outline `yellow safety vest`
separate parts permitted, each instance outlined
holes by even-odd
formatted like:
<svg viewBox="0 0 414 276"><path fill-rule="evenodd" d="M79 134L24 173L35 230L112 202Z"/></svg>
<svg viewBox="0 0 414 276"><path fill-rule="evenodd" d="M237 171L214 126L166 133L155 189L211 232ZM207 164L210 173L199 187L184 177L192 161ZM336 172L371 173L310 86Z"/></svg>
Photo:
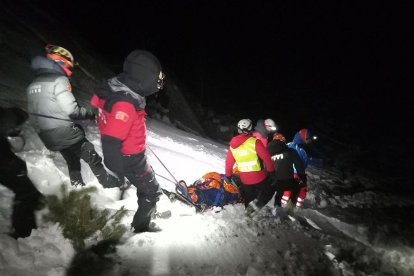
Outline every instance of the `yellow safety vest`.
<svg viewBox="0 0 414 276"><path fill-rule="evenodd" d="M239 172L246 172L261 171L261 166L255 148L256 143L257 139L254 137L250 137L243 143L238 147L234 149L231 146L230 149L236 161L238 168Z"/></svg>

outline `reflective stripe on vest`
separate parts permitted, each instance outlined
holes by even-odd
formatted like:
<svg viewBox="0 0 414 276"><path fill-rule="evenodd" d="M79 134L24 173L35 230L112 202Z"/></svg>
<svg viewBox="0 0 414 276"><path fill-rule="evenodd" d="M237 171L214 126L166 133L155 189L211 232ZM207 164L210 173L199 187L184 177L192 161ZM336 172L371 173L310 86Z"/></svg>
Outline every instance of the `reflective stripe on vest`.
<svg viewBox="0 0 414 276"><path fill-rule="evenodd" d="M255 148L256 143L257 139L254 137L250 137L243 143L238 147L234 150L231 146L230 149L236 161L239 172L244 172L261 171L261 166Z"/></svg>

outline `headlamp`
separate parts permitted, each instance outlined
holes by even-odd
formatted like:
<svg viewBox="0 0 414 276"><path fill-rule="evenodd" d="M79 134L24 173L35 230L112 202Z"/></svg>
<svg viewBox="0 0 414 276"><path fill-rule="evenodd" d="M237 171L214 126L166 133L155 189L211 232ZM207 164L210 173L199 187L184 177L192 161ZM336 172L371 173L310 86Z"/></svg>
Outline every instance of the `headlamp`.
<svg viewBox="0 0 414 276"><path fill-rule="evenodd" d="M161 90L162 89L163 89L164 84L165 74L161 71L160 71L157 82L157 89Z"/></svg>

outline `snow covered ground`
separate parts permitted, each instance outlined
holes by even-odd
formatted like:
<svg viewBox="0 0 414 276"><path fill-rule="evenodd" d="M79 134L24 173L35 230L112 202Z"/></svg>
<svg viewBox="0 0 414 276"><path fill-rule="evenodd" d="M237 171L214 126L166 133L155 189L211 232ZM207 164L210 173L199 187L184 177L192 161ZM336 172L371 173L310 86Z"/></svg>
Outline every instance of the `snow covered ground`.
<svg viewBox="0 0 414 276"><path fill-rule="evenodd" d="M103 258L87 251L76 253L70 242L63 237L59 226L40 220L42 211L38 214L40 226L29 238L14 240L4 233L9 230L11 205L13 194L0 185L0 275L203 275L414 275L413 199L406 195L392 194L380 189L369 179L354 176L345 178L341 173L333 170L310 167L308 171L309 191L304 209L285 220L273 217L266 209L254 220L244 217L244 205L227 206L219 212L211 210L201 214L179 202L172 202L164 195L158 205L159 211L171 210L172 216L167 219L154 219L163 231L155 233L128 234L126 240ZM208 171L224 172L226 146L179 130L159 121L148 120L149 131L148 144L177 179L184 179L190 184ZM42 193L49 194L58 193L61 182L68 184L68 175L62 157L45 149L31 128L27 125L25 132L27 143L24 151L18 155L27 162L30 177ZM119 189L103 189L84 163L84 178L88 186L95 186L99 189L93 197L94 203L101 208L117 209L123 205L131 211L124 223L129 227L136 205L135 188L128 190L124 200L118 201ZM166 190L173 190L172 178L149 149L148 156L160 183ZM101 151L99 134L95 124L86 125L87 136L99 152Z"/></svg>

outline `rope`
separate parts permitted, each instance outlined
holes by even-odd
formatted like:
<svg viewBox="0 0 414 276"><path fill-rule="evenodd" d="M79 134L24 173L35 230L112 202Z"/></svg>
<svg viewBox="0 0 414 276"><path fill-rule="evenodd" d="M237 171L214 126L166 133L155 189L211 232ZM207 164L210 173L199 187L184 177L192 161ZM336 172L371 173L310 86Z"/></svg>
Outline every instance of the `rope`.
<svg viewBox="0 0 414 276"><path fill-rule="evenodd" d="M162 178L167 181L172 182L170 183L177 184L175 182L164 176L159 174L155 173L155 175Z"/></svg>
<svg viewBox="0 0 414 276"><path fill-rule="evenodd" d="M36 113L28 113L35 116L47 118L59 120L63 121L72 122L73 124L73 121L68 119L60 118L47 115Z"/></svg>
<svg viewBox="0 0 414 276"><path fill-rule="evenodd" d="M165 169L169 174L175 182L175 184L178 184L178 181L177 180L173 175L168 169L166 166L161 160L155 153L152 149L151 147L147 146L148 148L153 154Z"/></svg>

